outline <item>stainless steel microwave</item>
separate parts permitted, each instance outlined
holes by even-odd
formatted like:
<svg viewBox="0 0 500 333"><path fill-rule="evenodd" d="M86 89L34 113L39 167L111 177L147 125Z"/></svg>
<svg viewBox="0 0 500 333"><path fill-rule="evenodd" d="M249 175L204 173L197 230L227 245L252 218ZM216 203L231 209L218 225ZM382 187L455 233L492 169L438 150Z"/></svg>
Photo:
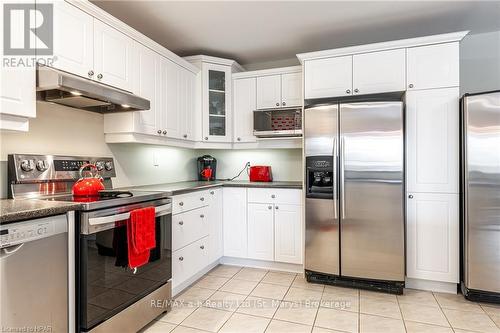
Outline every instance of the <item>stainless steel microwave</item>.
<svg viewBox="0 0 500 333"><path fill-rule="evenodd" d="M292 108L288 109L253 110L254 135L258 137L298 137L302 136L302 108Z"/></svg>

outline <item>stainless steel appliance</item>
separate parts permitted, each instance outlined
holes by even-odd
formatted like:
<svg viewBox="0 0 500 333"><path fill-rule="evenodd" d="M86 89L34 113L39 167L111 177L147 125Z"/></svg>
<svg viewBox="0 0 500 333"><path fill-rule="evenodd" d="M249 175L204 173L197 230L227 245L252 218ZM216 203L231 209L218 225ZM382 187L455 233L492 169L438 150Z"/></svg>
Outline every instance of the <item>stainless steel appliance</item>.
<svg viewBox="0 0 500 333"><path fill-rule="evenodd" d="M76 237L76 290L72 291L76 296L76 331L107 332L136 332L160 314L168 310L171 296L171 201L163 192L123 191L114 196L107 192L102 197L72 197L71 192L72 185L78 180L80 166L87 163L95 164L103 177L106 189L112 189L112 178L115 174L113 158L96 158L88 157L14 154L8 156L9 195L15 199L34 198L42 200L79 202L81 206L75 217L77 234L69 237ZM156 214L156 247L151 250L149 262L134 271L128 268L126 221L133 209L155 206Z"/></svg>
<svg viewBox="0 0 500 333"><path fill-rule="evenodd" d="M103 84L90 79L84 78L59 70L49 67L37 65L37 99L43 101L51 102L89 111L101 113L109 113L131 111L149 110L150 106L150 101L126 91ZM95 74L89 72L89 78Z"/></svg>
<svg viewBox="0 0 500 333"><path fill-rule="evenodd" d="M301 121L302 117L302 108L288 108L290 109L262 110L257 110L253 111L254 127L254 135L258 137L298 137L302 136L302 125Z"/></svg>
<svg viewBox="0 0 500 333"><path fill-rule="evenodd" d="M404 283L405 268L404 243L404 188L403 175L404 165L403 106L401 94L373 97L366 101L308 101L304 117L306 184L305 198L306 222L305 266L308 281L321 282L375 289L401 294Z"/></svg>
<svg viewBox="0 0 500 333"><path fill-rule="evenodd" d="M475 94L466 94L461 98L462 133L461 137L462 145L462 229L462 290L465 297L471 300L500 303L500 91Z"/></svg>
<svg viewBox="0 0 500 333"><path fill-rule="evenodd" d="M69 332L68 307L68 222L66 214L46 218L0 225L0 326L4 332L29 332L42 331L62 333Z"/></svg>

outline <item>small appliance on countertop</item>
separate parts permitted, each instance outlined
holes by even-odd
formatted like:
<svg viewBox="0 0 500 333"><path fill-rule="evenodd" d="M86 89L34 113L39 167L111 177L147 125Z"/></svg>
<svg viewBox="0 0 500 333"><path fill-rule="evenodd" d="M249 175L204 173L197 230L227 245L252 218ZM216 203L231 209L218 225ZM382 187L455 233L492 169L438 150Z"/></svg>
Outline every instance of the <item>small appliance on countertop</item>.
<svg viewBox="0 0 500 333"><path fill-rule="evenodd" d="M203 155L197 159L198 173L198 180L201 181L212 181L216 179L216 175L217 161L215 158L209 155Z"/></svg>
<svg viewBox="0 0 500 333"><path fill-rule="evenodd" d="M273 181L272 172L271 166L250 166L249 171L249 180L252 182L271 182Z"/></svg>

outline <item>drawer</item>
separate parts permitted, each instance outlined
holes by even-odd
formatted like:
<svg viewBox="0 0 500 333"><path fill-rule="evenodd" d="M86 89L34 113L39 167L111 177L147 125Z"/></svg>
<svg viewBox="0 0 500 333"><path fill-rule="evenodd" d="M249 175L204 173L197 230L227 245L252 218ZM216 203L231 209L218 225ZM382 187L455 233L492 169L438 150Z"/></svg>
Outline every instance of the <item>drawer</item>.
<svg viewBox="0 0 500 333"><path fill-rule="evenodd" d="M205 237L172 253L172 283L174 288L184 282L203 269L208 264L207 257L207 251L208 237Z"/></svg>
<svg viewBox="0 0 500 333"><path fill-rule="evenodd" d="M172 211L173 215L208 205L207 197L209 194L209 192L205 190L203 191L198 191L190 193L174 196L172 198Z"/></svg>
<svg viewBox="0 0 500 333"><path fill-rule="evenodd" d="M248 202L257 203L273 203L288 204L301 205L302 201L302 190L298 189L284 189L262 188L248 188Z"/></svg>
<svg viewBox="0 0 500 333"><path fill-rule="evenodd" d="M203 192L206 192L206 197L208 200L207 204L210 205L211 205L222 197L222 188L220 187L216 187L218 188L212 188L205 191Z"/></svg>
<svg viewBox="0 0 500 333"><path fill-rule="evenodd" d="M208 225L208 206L202 207L172 216L172 248L174 251L183 247L199 239L208 235L209 226Z"/></svg>

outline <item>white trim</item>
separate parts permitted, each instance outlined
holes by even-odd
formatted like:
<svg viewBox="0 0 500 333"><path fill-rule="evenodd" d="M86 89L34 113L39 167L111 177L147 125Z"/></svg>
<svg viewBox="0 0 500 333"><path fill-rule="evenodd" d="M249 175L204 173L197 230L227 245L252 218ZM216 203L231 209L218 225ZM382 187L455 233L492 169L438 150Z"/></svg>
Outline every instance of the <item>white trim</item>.
<svg viewBox="0 0 500 333"><path fill-rule="evenodd" d="M235 72L232 76L233 80L235 79L248 78L262 76L264 76L282 74L297 73L302 72L302 66L290 66L288 67L274 68L270 69L251 71L236 73Z"/></svg>
<svg viewBox="0 0 500 333"><path fill-rule="evenodd" d="M435 35L406 39L353 46L341 48L326 50L312 52L302 53L296 55L302 65L304 61L309 60L348 55L373 52L393 49L414 47L418 46L443 43L461 41L470 31L460 31L451 33Z"/></svg>
<svg viewBox="0 0 500 333"><path fill-rule="evenodd" d="M229 257L225 256L220 259L221 264L246 267L257 268L279 271L287 272L298 273L302 274L304 270L303 265L286 263L270 261L250 259L245 258Z"/></svg>
<svg viewBox="0 0 500 333"><path fill-rule="evenodd" d="M189 287L211 270L219 264L219 260L216 260L189 278L178 285L172 288L172 295L173 297L177 295L188 287Z"/></svg>
<svg viewBox="0 0 500 333"><path fill-rule="evenodd" d="M133 39L139 43L147 47L172 61L178 65L196 74L200 71L197 67L186 61L181 57L172 52L143 34L134 29L115 17L111 15L97 6L86 0L64 0L67 2L92 16L96 19L108 25Z"/></svg>
<svg viewBox="0 0 500 333"><path fill-rule="evenodd" d="M457 293L457 284L455 283L436 281L417 279L410 278L406 277L405 288L423 290L435 292L439 292L455 294Z"/></svg>
<svg viewBox="0 0 500 333"><path fill-rule="evenodd" d="M212 56L204 55L192 55L194 56L189 56L183 57L183 59L191 63L198 62L203 62L215 64L220 65L230 66L234 66L238 72L246 70L238 63L234 60L225 58L221 58Z"/></svg>

